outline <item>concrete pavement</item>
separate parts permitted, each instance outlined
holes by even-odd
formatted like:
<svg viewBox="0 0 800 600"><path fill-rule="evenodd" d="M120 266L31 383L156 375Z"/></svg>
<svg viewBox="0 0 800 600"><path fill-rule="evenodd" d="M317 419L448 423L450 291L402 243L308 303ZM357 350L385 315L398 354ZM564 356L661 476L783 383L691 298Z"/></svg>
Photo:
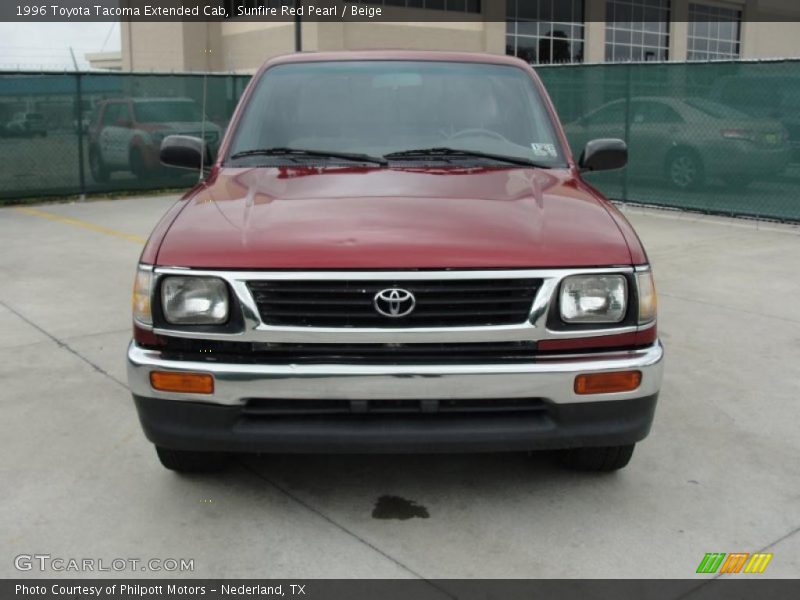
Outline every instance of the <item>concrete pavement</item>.
<svg viewBox="0 0 800 600"><path fill-rule="evenodd" d="M660 296L660 332L668 352L664 385L652 434L636 448L631 464L618 474L596 476L562 471L544 456L498 455L456 456L288 456L243 458L222 474L186 477L164 470L142 434L125 383L124 353L130 334L130 289L142 242L174 196L0 209L0 437L4 451L0 456L0 577L42 576L13 568L16 555L42 553L65 558L193 558L193 573L110 573L117 576L268 577L522 577L692 577L705 552L769 551L775 554L764 576L797 577L800 542L800 309L800 229L792 227L630 208L626 210L651 255ZM428 509L428 519L382 520L371 518L376 501L383 495L399 496Z"/></svg>

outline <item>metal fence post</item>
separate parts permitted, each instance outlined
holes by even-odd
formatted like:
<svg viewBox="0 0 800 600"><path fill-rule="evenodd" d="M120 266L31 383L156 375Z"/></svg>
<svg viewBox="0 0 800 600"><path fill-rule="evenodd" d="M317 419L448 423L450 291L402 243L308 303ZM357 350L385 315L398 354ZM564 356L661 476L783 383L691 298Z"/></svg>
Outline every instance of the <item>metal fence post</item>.
<svg viewBox="0 0 800 600"><path fill-rule="evenodd" d="M83 118L82 89L81 73L76 72L76 124L78 141L78 158L79 180L79 192L81 201L86 199L86 184L84 158L84 141Z"/></svg>
<svg viewBox="0 0 800 600"><path fill-rule="evenodd" d="M235 74L229 75L230 87L231 92L230 97L227 108L228 110L228 122L237 104L238 99L237 94L237 82Z"/></svg>
<svg viewBox="0 0 800 600"><path fill-rule="evenodd" d="M632 64L625 65L626 70L625 111L625 117L624 138L627 145L630 146L631 114L632 77L631 73L633 66ZM623 182L622 180L622 198L623 202L628 202L629 173L630 169L625 167L622 171Z"/></svg>

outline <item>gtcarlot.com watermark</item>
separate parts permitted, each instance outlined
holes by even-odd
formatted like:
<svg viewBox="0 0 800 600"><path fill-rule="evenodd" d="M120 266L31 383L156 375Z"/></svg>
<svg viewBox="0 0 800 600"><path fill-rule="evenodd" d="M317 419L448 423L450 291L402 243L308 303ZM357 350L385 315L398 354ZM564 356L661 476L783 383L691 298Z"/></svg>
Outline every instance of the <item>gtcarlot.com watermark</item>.
<svg viewBox="0 0 800 600"><path fill-rule="evenodd" d="M76 558L56 557L49 554L19 554L14 559L14 566L19 571L94 573L100 572L194 572L194 559L176 558L114 558L110 559L96 558Z"/></svg>

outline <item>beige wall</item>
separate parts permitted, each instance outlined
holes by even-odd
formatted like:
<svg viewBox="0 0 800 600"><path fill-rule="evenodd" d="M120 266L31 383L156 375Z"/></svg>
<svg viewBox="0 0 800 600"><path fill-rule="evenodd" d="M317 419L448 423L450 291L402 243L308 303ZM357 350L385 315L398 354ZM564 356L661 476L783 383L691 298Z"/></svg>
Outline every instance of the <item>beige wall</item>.
<svg viewBox="0 0 800 600"><path fill-rule="evenodd" d="M276 56L294 51L295 26L292 22L263 23L255 22L237 22L233 20L220 24L220 49L216 56L218 70L244 72L252 72L259 68L266 59ZM308 32L304 31L304 43L308 36Z"/></svg>
<svg viewBox="0 0 800 600"><path fill-rule="evenodd" d="M605 25L604 20L606 16L606 5L604 0L587 3L586 6L584 37L584 60L591 63L604 61L605 55Z"/></svg>
<svg viewBox="0 0 800 600"><path fill-rule="evenodd" d="M89 63L91 68L97 68L117 71L122 69L122 52L112 51L114 52L98 52L86 53L84 56L85 60Z"/></svg>
<svg viewBox="0 0 800 600"><path fill-rule="evenodd" d="M122 22L121 27L121 46L123 57L123 70L161 70L168 71L185 69L183 50L183 44L182 23L160 23Z"/></svg>
<svg viewBox="0 0 800 600"><path fill-rule="evenodd" d="M689 0L673 0L671 8L671 21L669 31L669 59L673 61L683 61L687 59L688 42L687 38L688 32Z"/></svg>
<svg viewBox="0 0 800 600"><path fill-rule="evenodd" d="M231 21L220 23L122 23L123 69L128 70L144 70L167 71L178 70L255 71L267 58L292 52L294 48L295 27L293 22L269 23ZM304 51L320 51L394 48L444 50L505 53L505 24L494 22L468 21L464 22L401 22L367 23L356 22L330 23L304 22L302 27Z"/></svg>
<svg viewBox="0 0 800 600"><path fill-rule="evenodd" d="M434 22L382 23L351 22L344 24L344 49L370 49L393 48L442 50L455 50L481 52L486 50L486 42L483 22L458 22L438 23Z"/></svg>
<svg viewBox="0 0 800 600"><path fill-rule="evenodd" d="M121 24L121 36L122 66L123 70L153 71L190 71L213 70L218 68L214 60L213 50L219 47L219 23L191 22L158 22L152 23L132 22Z"/></svg>
<svg viewBox="0 0 800 600"><path fill-rule="evenodd" d="M763 58L800 57L800 23L794 22L759 22L745 24L745 30L743 34L744 42L744 57L749 58Z"/></svg>

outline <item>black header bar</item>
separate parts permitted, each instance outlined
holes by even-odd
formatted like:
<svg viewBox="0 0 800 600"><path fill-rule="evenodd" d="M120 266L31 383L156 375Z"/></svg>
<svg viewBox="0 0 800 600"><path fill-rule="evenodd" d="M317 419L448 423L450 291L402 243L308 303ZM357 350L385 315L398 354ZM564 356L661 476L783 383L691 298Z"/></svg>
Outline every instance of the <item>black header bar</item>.
<svg viewBox="0 0 800 600"><path fill-rule="evenodd" d="M237 0L3 0L0 4L0 21L14 22L191 21L224 21L230 19L246 21L291 22L297 19L318 22L372 22L467 21L503 22L510 18L526 19L532 17L525 8L516 10L516 5L529 0ZM759 2L742 4L741 21L800 21L800 4L794 0L757 0ZM607 19L609 12L590 5L601 0L585 0L584 13L586 20ZM693 14L695 20L714 20L714 12ZM659 16L650 18L669 18L671 11L655 11Z"/></svg>

